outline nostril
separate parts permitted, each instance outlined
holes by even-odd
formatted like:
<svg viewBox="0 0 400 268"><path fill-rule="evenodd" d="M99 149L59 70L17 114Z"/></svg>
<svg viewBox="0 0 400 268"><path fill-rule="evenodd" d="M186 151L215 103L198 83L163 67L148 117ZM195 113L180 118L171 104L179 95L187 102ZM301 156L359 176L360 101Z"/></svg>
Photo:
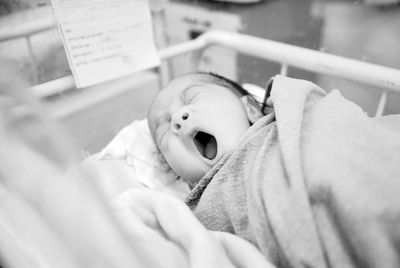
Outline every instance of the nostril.
<svg viewBox="0 0 400 268"><path fill-rule="evenodd" d="M178 123L174 124L174 128L177 130L179 130L181 126L179 125L181 124L176 124Z"/></svg>
<svg viewBox="0 0 400 268"><path fill-rule="evenodd" d="M189 114L190 113L186 112L182 115L182 119L185 120L187 120L189 116Z"/></svg>

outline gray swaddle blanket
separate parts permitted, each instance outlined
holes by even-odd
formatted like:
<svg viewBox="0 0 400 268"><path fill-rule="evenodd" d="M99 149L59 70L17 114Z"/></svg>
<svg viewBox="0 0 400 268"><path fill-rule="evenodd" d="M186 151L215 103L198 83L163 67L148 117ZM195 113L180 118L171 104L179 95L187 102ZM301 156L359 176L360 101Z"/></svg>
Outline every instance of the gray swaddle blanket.
<svg viewBox="0 0 400 268"><path fill-rule="evenodd" d="M400 267L400 116L392 116L390 120L369 118L359 107L343 98L337 90L327 94L314 84L307 81L275 76L271 96L275 113L263 117L247 131L236 150L222 159L192 190L186 201L200 221L209 229L234 233L252 242L278 267Z"/></svg>

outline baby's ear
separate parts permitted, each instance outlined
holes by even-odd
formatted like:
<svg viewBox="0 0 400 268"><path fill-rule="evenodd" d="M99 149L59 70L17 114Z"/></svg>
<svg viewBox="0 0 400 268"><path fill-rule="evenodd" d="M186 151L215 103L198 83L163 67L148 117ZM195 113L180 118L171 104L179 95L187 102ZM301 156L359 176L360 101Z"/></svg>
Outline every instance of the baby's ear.
<svg viewBox="0 0 400 268"><path fill-rule="evenodd" d="M245 108L247 115L249 121L253 124L260 118L263 116L263 115L258 104L254 98L250 96L244 96L240 98Z"/></svg>

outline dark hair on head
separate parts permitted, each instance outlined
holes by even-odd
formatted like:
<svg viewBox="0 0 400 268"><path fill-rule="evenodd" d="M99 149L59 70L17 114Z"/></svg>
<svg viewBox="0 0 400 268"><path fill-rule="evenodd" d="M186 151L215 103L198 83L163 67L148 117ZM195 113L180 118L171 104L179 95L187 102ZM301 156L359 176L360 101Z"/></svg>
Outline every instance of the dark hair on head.
<svg viewBox="0 0 400 268"><path fill-rule="evenodd" d="M263 103L258 102L254 96L254 95L250 93L240 85L232 80L216 73L210 72L198 72L198 74L200 74L208 76L212 78L212 82L214 82L217 84L228 88L241 97L244 96L249 96L257 104L260 109L260 110L264 115L268 114L265 111Z"/></svg>
<svg viewBox="0 0 400 268"><path fill-rule="evenodd" d="M234 93L239 93L239 95L244 96L252 96L251 94L236 82L235 82L230 79L213 72L203 73L206 74L207 74L213 77L216 80L214 80L216 83L234 90L235 91L237 91Z"/></svg>

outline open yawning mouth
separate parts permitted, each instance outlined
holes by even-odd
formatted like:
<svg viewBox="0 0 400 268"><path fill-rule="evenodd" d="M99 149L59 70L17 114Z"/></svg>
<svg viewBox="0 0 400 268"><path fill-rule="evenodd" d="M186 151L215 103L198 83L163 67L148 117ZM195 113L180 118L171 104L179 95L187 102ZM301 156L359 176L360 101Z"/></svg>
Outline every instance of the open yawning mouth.
<svg viewBox="0 0 400 268"><path fill-rule="evenodd" d="M214 136L211 135L207 133L200 131L199 130L194 137L194 143L196 147L202 156L210 160L212 160L216 157L217 153L217 142Z"/></svg>

